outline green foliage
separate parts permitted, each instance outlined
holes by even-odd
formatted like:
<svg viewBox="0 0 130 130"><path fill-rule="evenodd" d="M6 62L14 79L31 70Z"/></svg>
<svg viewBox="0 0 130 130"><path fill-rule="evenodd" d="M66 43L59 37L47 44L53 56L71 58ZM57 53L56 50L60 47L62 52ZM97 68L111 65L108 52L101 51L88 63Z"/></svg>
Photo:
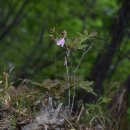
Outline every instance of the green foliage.
<svg viewBox="0 0 130 130"><path fill-rule="evenodd" d="M79 75L83 75L88 76L89 73L93 65L94 60L97 54L103 49L103 45L111 38L108 33L109 32L109 28L113 20L116 15L120 5L118 5L116 0L109 2L109 0L101 1L89 1L91 0L83 1L74 1L70 0L64 1L65 0L58 1L60 0L54 1L42 1L36 2L33 0L28 2L20 15L20 19L15 26L10 29L8 35L2 40L0 40L1 44L0 53L1 51L1 63L5 64L7 69L11 63L15 68L16 72L19 70L24 72L31 77L41 82L45 78L55 77L64 74L62 62L63 57L62 55L59 59L57 55L61 54L58 48L54 46L54 42L50 41L48 38L42 37L47 34L52 26L56 26L56 28L59 32L64 29L68 32L68 37L74 37L76 34L76 32L82 32L86 28L89 33L89 30L93 30L93 32L98 31L98 37L101 37L102 39L106 39L106 41L100 40L97 39L94 49L87 57L87 62L83 61L82 68L79 72L78 70ZM18 1L12 0L14 1L8 2L1 1L1 21L5 19L9 12L9 18L5 21L5 25L9 25L13 20L19 9L22 5L24 1ZM126 71L129 66L127 60L123 60L123 66L127 65L127 67L123 67L119 66L118 72L124 73L124 79ZM81 47L77 46L78 49L82 49L87 47L87 44L84 42ZM6 26L2 26L2 30L1 28L0 33L1 35L3 31ZM75 58L79 61L80 54ZM114 79L119 79L116 74ZM50 59L54 62L48 63ZM47 61L48 65L44 66ZM60 70L57 68L61 68ZM87 34L84 35L87 36Z"/></svg>
<svg viewBox="0 0 130 130"><path fill-rule="evenodd" d="M58 102L62 102L66 104L66 101L68 101L68 99L65 95L68 90L68 81L65 77L65 80L61 80L57 79L53 80L49 79L44 80L43 83L40 83L34 82L30 80L26 81L22 81L21 85L16 88L18 89L15 88L13 83L10 78L12 76L7 73L4 72L3 75L0 80L0 106L2 109L6 109L9 115L8 122L9 120L8 125L10 129L14 129L15 128L17 123L21 123L21 121L26 123L27 119L31 119L34 118L39 110L38 104L43 103L45 106L47 103L47 99L48 95L54 97ZM76 124L79 127L82 123L86 125L88 129L89 128L94 128L98 127L106 129L107 125L110 129L112 127L116 128L116 123L112 115L110 115L109 111L108 106L111 101L111 99L105 96L104 97L100 97L95 103L91 104L86 103L85 105L84 114L80 117L80 121ZM76 77L75 81L74 83L73 77L70 81L70 85L72 94L73 97L73 92L75 82L76 84L76 88L77 90L81 88L82 89L88 93L92 94L96 97L96 93L93 90L93 82L85 81L80 77ZM116 89L117 83L113 84L112 84L111 88ZM129 116L129 108L128 110L128 118ZM2 112L2 114L6 114L4 113ZM109 94L105 94L108 95L109 97Z"/></svg>
<svg viewBox="0 0 130 130"><path fill-rule="evenodd" d="M93 82L90 82L83 79L79 81L75 75L87 78L91 70L94 66L96 56L101 52L106 52L106 48L113 37L110 32L112 23L117 17L117 12L122 5L121 1L114 0L110 2L109 0L100 1L90 0L76 0L78 1L70 0L58 0L54 1L48 0L43 0L37 1L33 0L29 1L28 0L22 1L12 0L11 3L9 0L5 1L0 1L0 46L0 65L1 71L10 70L14 69L14 73L18 74L18 77L30 78L43 83L40 83L29 81L29 86L31 86L31 94L30 90L25 91L26 88L21 88L24 90L16 90L13 83L10 79L12 75L10 76L5 72L0 78L0 105L10 107L15 109L11 109L12 114L11 117L13 124L16 124L16 118L18 115L29 118L33 116L31 106L35 101L43 99L42 95L48 93L54 96L58 99L62 98L68 87L67 83L69 82L72 94L73 95L74 87L81 88L85 91L96 96L96 94L93 89ZM112 98L119 87L117 83L108 84L111 80L115 81L116 80L124 81L128 75L130 66L129 57L129 50L130 46L127 31L129 30L129 26L125 33L123 44L121 46L116 52L110 68L108 78L106 82L105 95L106 95ZM103 126L108 122L110 123L106 115L105 106L110 100L106 98L100 98L96 104L87 104L88 116L90 118L83 118L90 126L96 121ZM58 39L64 38L62 34L57 34L62 30L65 29L68 34L65 38L65 48L60 48L55 45ZM63 66L64 59L68 50L72 53L67 60L68 66ZM93 50L85 56L87 49L93 44ZM47 37L49 30L54 26L56 28L51 30L51 40ZM66 76L64 67L68 68L70 76ZM38 89L38 91L32 90L33 87L40 89L40 93ZM34 109L33 114L37 113ZM72 63L74 68L70 67ZM128 118L129 116L129 107L128 109ZM84 60L81 59L83 55ZM43 80L47 78L49 80ZM123 19L125 24L125 19Z"/></svg>
<svg viewBox="0 0 130 130"><path fill-rule="evenodd" d="M87 124L87 126L89 126L91 128L96 126L100 126L101 128L106 129L106 127L109 123L109 125L112 124L112 120L110 120L110 114L109 117L106 109L106 105L107 106L111 99L110 99L106 97L102 97L100 98L99 98L97 102L94 104L86 104L86 112L87 110L85 117L84 115L81 122L83 122Z"/></svg>
<svg viewBox="0 0 130 130"><path fill-rule="evenodd" d="M38 103L44 99L44 92L40 91L35 87L35 89L31 88L28 87L23 85L24 82L22 82L20 86L17 87L17 89L15 88L13 83L10 79L10 75L4 71L3 76L0 77L0 106L2 119L4 117L7 121L5 125L9 125L7 126L2 126L4 127L8 127L13 130L15 129L17 124L23 120L25 120L29 119L34 118L34 117L37 113L39 109L38 108ZM5 113L4 111L5 109Z"/></svg>
<svg viewBox="0 0 130 130"><path fill-rule="evenodd" d="M96 94L93 89L93 81L89 82L90 81L82 81L78 83L77 86L78 87L84 89L84 91L87 91L85 92L90 93L96 96Z"/></svg>

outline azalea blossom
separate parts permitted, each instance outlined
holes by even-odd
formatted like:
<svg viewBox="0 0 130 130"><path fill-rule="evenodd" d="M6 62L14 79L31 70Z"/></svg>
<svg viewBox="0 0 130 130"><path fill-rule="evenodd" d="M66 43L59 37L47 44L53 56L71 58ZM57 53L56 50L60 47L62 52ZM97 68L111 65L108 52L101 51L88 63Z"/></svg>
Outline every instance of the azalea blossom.
<svg viewBox="0 0 130 130"><path fill-rule="evenodd" d="M65 39L64 38L57 40L57 43L56 44L63 47L65 43Z"/></svg>

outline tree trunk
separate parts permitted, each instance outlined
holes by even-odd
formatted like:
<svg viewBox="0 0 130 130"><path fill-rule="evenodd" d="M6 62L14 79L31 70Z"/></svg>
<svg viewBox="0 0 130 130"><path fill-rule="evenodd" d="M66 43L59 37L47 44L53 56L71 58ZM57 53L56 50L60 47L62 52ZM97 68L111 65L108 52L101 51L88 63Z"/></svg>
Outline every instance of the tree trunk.
<svg viewBox="0 0 130 130"><path fill-rule="evenodd" d="M119 15L117 19L114 22L112 26L112 31L111 29L110 34L112 37L109 45L105 46L104 49L105 51L102 52L98 54L97 59L96 57L95 63L90 75L92 80L95 81L95 90L98 94L102 94L103 92L103 85L105 78L106 78L109 71L109 69L112 63L113 57L118 49L119 49L122 43L124 36L124 32L128 25L126 24L129 22L130 18L130 1L128 0L123 0L122 7L119 11Z"/></svg>

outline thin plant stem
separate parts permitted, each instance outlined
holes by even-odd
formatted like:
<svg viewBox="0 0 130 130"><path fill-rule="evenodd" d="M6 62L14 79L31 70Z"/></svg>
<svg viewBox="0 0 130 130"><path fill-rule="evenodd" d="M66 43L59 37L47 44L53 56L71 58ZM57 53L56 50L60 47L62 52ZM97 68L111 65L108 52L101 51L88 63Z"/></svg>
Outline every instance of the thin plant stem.
<svg viewBox="0 0 130 130"><path fill-rule="evenodd" d="M70 77L68 67L67 57L65 57L65 63L67 76L68 83L67 81L68 93L68 109L70 109Z"/></svg>
<svg viewBox="0 0 130 130"><path fill-rule="evenodd" d="M69 49L66 45L67 52L66 50L65 62L67 75L68 85L67 84L68 88L68 110L70 111L71 106L70 105L70 101L71 97L70 96L70 83L71 71L71 67L68 66L68 63L71 62L70 63L72 67L71 56L71 49ZM70 62L69 60L69 56L70 58Z"/></svg>
<svg viewBox="0 0 130 130"><path fill-rule="evenodd" d="M73 73L74 83L74 89L73 93L72 102L70 113L70 115L71 115L73 108L74 104L74 100L76 88L76 83L75 72Z"/></svg>
<svg viewBox="0 0 130 130"><path fill-rule="evenodd" d="M65 115L61 113L61 115L68 123L72 128L73 129L75 130L74 126L73 126L69 120L67 119Z"/></svg>
<svg viewBox="0 0 130 130"><path fill-rule="evenodd" d="M68 91L69 95L69 102L71 102L70 91L70 81L72 73L73 71L74 73L73 69L74 71L72 61L72 54L73 54L71 50L68 49L67 59L69 62L70 67L69 68L69 82L68 80L69 84L69 93ZM69 111L72 111L71 110L71 108L72 108L70 103ZM70 113L71 116L71 112Z"/></svg>
<svg viewBox="0 0 130 130"><path fill-rule="evenodd" d="M78 69L83 59L83 58L88 51L92 48L93 44L93 42L90 47L86 50L84 51L82 55L78 64L75 70L74 69L75 73Z"/></svg>
<svg viewBox="0 0 130 130"><path fill-rule="evenodd" d="M93 44L93 42L90 47L86 50L84 51L77 66L73 73L74 83L74 89L73 94L72 103L71 107L70 114L71 115L73 109L74 103L75 94L76 88L76 75L75 75L77 70L78 70L79 67L82 61L85 54L92 48Z"/></svg>

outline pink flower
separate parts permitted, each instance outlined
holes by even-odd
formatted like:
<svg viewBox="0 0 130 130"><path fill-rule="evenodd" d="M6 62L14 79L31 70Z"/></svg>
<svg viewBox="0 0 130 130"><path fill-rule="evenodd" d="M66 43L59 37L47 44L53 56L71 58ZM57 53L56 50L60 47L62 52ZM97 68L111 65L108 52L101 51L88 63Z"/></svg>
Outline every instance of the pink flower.
<svg viewBox="0 0 130 130"><path fill-rule="evenodd" d="M56 44L63 47L65 43L65 39L63 38L59 40L58 40Z"/></svg>

